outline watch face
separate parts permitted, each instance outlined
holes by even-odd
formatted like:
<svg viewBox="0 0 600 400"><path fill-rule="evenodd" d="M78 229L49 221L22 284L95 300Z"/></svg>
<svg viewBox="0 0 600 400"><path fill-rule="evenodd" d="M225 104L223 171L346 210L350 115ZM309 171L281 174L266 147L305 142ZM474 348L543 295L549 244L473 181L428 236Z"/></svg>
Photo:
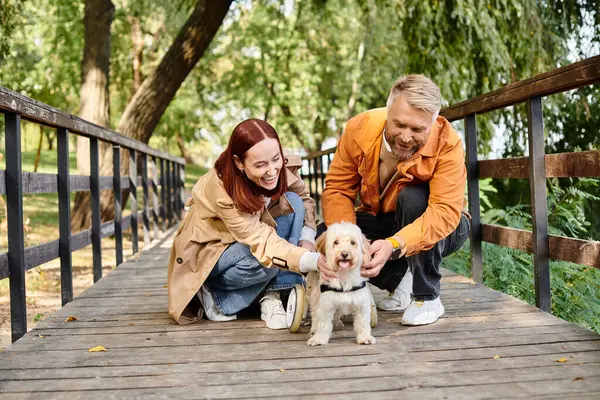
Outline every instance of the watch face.
<svg viewBox="0 0 600 400"><path fill-rule="evenodd" d="M392 251L390 258L392 260L398 259L400 256L402 252L402 250L401 248L397 248Z"/></svg>

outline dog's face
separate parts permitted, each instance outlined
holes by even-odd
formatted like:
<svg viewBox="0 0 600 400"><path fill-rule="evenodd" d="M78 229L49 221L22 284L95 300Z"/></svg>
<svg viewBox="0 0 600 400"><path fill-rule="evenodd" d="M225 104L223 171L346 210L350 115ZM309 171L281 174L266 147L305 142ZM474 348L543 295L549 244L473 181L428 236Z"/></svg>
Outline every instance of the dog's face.
<svg viewBox="0 0 600 400"><path fill-rule="evenodd" d="M336 271L348 269L360 268L360 266L370 260L369 244L358 226L348 223L337 223L328 227L326 233L320 237L317 243L317 250L327 257L327 263Z"/></svg>

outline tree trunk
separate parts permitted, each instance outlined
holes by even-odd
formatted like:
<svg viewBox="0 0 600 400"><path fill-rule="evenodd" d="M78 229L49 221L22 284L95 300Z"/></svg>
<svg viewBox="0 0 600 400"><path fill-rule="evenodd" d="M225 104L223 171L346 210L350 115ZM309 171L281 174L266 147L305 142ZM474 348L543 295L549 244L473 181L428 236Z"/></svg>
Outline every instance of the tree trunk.
<svg viewBox="0 0 600 400"><path fill-rule="evenodd" d="M189 163L194 164L194 162L189 152L186 147L185 143L178 130L175 134L176 141L179 149L180 149L181 155L186 161L186 163Z"/></svg>
<svg viewBox="0 0 600 400"><path fill-rule="evenodd" d="M53 146L54 142L53 141L55 137L56 136L52 134L50 130L46 130L45 134L46 136L48 146L48 150L50 151L53 150Z"/></svg>
<svg viewBox="0 0 600 400"><path fill-rule="evenodd" d="M158 66L143 82L127 106L118 124L117 131L122 134L147 143L166 108L173 98L182 83L208 47L221 24L228 10L232 0L199 0L189 18L181 29L167 53L163 58ZM103 191L101 195L101 212L103 221L115 218L111 191ZM88 220L91 213L89 195L86 200L75 205L73 212L73 219ZM100 175L112 175L112 151L105 151L102 157L102 162L100 170ZM128 155L122 155L121 174L128 174ZM123 204L126 200L128 195L124 194Z"/></svg>
<svg viewBox="0 0 600 400"><path fill-rule="evenodd" d="M140 22L139 18L130 15L129 19L131 26L131 37L133 48L133 57L132 66L133 78L131 95L134 95L140 87L143 80L141 69L143 58L144 41Z"/></svg>
<svg viewBox="0 0 600 400"><path fill-rule="evenodd" d="M104 127L108 127L110 122L109 109L109 78L111 39L111 27L114 17L115 9L111 0L86 0L85 4L84 27L84 50L82 62L82 81L79 116L83 119ZM77 165L79 175L90 175L89 139L77 136ZM91 210L87 213L73 213L72 226L74 231L87 228L91 225ZM83 198L90 197L88 193L78 191L75 201L76 206L83 202Z"/></svg>

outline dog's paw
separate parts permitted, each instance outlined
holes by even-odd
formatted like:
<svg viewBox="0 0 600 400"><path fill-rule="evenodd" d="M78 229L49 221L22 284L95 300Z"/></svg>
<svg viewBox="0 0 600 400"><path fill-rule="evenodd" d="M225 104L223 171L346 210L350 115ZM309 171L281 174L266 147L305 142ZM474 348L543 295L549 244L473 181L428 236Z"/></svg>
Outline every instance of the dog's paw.
<svg viewBox="0 0 600 400"><path fill-rule="evenodd" d="M335 321L334 319L333 326L335 328L343 328L344 326L344 324L341 319L336 319Z"/></svg>
<svg viewBox="0 0 600 400"><path fill-rule="evenodd" d="M329 340L329 337L325 335L320 334L316 334L310 338L306 343L310 346L318 346L327 344Z"/></svg>
<svg viewBox="0 0 600 400"><path fill-rule="evenodd" d="M357 343L360 344L371 345L376 343L376 339L372 336L370 335L367 335L363 336L358 336L357 339Z"/></svg>

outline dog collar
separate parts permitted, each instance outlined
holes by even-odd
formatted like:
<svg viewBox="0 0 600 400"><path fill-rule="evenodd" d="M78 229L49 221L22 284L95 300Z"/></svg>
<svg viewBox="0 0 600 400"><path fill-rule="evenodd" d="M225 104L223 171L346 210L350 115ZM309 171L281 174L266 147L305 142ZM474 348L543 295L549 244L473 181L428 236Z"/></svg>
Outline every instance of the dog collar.
<svg viewBox="0 0 600 400"><path fill-rule="evenodd" d="M324 284L320 285L320 291L323 292L329 291L338 292L350 292L359 290L365 287L366 287L366 281L363 281L361 285L355 286L354 286L348 290L346 290L334 288L326 284Z"/></svg>

